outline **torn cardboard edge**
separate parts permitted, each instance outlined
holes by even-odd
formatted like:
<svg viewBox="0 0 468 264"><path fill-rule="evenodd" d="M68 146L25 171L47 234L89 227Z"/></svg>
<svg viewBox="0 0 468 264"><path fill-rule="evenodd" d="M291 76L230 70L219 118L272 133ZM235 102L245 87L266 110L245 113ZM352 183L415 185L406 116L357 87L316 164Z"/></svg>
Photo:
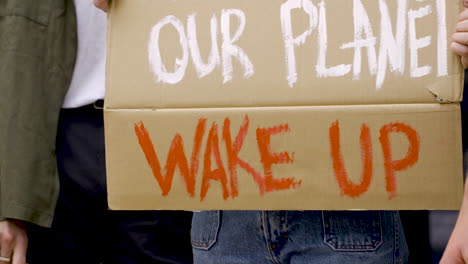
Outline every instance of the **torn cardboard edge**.
<svg viewBox="0 0 468 264"><path fill-rule="evenodd" d="M427 87L427 90L433 94L437 102L444 104L453 103L460 103L463 99L464 77L464 73L459 74L454 74L442 77L439 77L440 79Z"/></svg>

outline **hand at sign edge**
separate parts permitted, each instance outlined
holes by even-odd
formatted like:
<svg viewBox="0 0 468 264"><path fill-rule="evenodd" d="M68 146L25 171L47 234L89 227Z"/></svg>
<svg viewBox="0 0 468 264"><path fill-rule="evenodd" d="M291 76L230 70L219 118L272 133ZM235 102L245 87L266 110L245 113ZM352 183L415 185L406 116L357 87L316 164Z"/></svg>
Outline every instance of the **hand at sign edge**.
<svg viewBox="0 0 468 264"><path fill-rule="evenodd" d="M23 222L19 220L11 220L0 221L0 256L9 258L11 256L11 264L26 264L26 254L27 250L28 240L25 228ZM0 261L0 264L7 264L7 262Z"/></svg>
<svg viewBox="0 0 468 264"><path fill-rule="evenodd" d="M461 61L464 67L468 69L468 0L464 0L464 5L465 9L459 16L459 20L456 26L455 32L452 36L451 41L452 41L451 46L451 51L460 56L461 56Z"/></svg>
<svg viewBox="0 0 468 264"><path fill-rule="evenodd" d="M108 0L93 0L95 6L105 12L109 11L108 10Z"/></svg>

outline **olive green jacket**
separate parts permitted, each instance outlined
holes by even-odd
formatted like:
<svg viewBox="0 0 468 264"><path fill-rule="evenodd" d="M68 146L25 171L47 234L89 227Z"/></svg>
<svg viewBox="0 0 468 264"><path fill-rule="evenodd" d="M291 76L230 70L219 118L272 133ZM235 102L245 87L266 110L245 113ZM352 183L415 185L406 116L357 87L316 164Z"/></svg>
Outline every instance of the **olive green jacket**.
<svg viewBox="0 0 468 264"><path fill-rule="evenodd" d="M58 194L58 181L55 151L55 142L59 111L70 82L73 70L77 47L76 20L73 0L0 0L0 171L0 217L20 219L44 226L50 226Z"/></svg>

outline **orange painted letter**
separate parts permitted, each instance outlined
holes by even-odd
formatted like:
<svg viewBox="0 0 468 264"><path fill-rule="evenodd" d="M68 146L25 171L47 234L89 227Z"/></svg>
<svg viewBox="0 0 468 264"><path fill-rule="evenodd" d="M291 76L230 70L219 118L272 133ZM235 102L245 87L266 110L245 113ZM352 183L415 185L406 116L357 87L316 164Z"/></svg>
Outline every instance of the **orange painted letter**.
<svg viewBox="0 0 468 264"><path fill-rule="evenodd" d="M188 164L183 145L183 139L180 134L176 134L173 140L167 157L165 169L165 174L161 173L161 168L159 160L152 141L147 130L142 122L135 124L134 129L141 147L154 176L160 187L163 196L167 196L171 192L173 177L177 166L185 182L187 191L191 198L195 196L195 179L198 168L198 164L200 148L205 128L206 119L200 119L197 126L194 142L194 148L192 153L191 166L189 171Z"/></svg>
<svg viewBox="0 0 468 264"><path fill-rule="evenodd" d="M382 147L384 159L384 163L386 176L386 189L389 194L389 199L394 198L397 194L397 188L396 184L395 171L401 171L406 169L412 166L417 162L419 158L420 144L418 133L414 129L407 125L402 123L391 123L382 127L380 131L380 137L379 137ZM390 132L400 133L404 133L409 141L409 146L408 151L406 155L407 156L400 160L393 160L392 153L390 138Z"/></svg>
<svg viewBox="0 0 468 264"><path fill-rule="evenodd" d="M355 184L349 180L345 167L343 156L341 152L339 122L335 121L329 129L330 131L331 157L332 157L335 174L337 180L343 196L346 195L354 198L358 197L367 191L371 183L373 174L372 149L372 144L370 134L370 130L367 125L363 124L361 128L360 140L361 150L361 155L363 170L360 184Z"/></svg>
<svg viewBox="0 0 468 264"><path fill-rule="evenodd" d="M228 159L228 164L230 175L230 179L231 193L232 197L237 197L238 195L237 167L238 165L252 175L254 179L259 186L261 195L265 193L265 185L263 179L259 173L255 171L253 167L245 161L239 157L239 152L241 151L244 141L245 137L247 134L249 126L249 119L246 115L233 144L232 141L230 126L231 122L229 118L225 118L223 129L223 138L225 142Z"/></svg>
<svg viewBox="0 0 468 264"><path fill-rule="evenodd" d="M264 180L265 184L265 191L268 192L291 189L291 188L295 188L300 187L301 181L295 181L295 178L290 178L274 179L272 172L272 165L276 164L293 163L294 161L287 152L277 153L271 153L271 136L274 135L290 131L289 126L287 124L268 128L258 128L256 132L258 148L260 153L261 161L263 165L265 176Z"/></svg>
<svg viewBox="0 0 468 264"><path fill-rule="evenodd" d="M219 150L218 127L214 122L210 130L207 141L207 144L204 157L204 168L202 181L201 192L201 201L203 201L210 187L210 181L213 180L220 181L222 188L223 193L223 197L225 200L229 197L228 182L226 172L223 165ZM217 163L217 169L213 170L211 168L211 159L214 154L216 165Z"/></svg>

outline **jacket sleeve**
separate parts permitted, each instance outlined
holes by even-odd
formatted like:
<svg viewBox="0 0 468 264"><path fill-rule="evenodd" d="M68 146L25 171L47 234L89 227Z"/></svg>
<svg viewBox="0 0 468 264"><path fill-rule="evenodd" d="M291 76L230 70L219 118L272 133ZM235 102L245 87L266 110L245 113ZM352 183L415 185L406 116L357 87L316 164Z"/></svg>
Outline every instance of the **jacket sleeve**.
<svg viewBox="0 0 468 264"><path fill-rule="evenodd" d="M76 20L74 16L73 1L55 0L0 0L0 139L0 217L17 219L48 227L52 221L59 189L55 153L55 141L59 111L70 80L73 68L76 44Z"/></svg>

